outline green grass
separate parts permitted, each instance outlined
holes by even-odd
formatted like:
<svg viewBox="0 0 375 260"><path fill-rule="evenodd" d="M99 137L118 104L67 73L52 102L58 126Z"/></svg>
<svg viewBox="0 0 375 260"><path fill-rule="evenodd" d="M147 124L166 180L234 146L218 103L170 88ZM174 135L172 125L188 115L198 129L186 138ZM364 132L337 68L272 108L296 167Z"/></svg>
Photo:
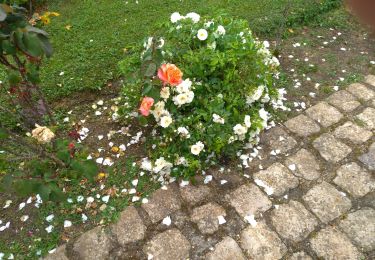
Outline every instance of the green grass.
<svg viewBox="0 0 375 260"><path fill-rule="evenodd" d="M125 47L135 45L156 28L157 24L168 20L172 12L178 11L183 14L194 11L202 15L207 15L218 12L223 12L233 16L243 18L248 20L251 28L260 35L269 35L285 21L284 16L287 0L208 0L203 3L199 0L184 0L180 1L168 0L139 0L139 5L133 0L73 0L65 1L51 0L46 8L51 11L56 11L60 13L60 17L54 18L51 24L45 28L50 34L52 43L55 48L54 56L44 64L42 71L42 78L43 86L49 98L55 100L81 90L93 90L102 88L107 81L118 77L117 63L123 58ZM294 18L300 11L311 7L315 1L305 0L294 0L291 9ZM67 25L72 26L70 30L65 29ZM60 72L64 72L64 76L59 76Z"/></svg>

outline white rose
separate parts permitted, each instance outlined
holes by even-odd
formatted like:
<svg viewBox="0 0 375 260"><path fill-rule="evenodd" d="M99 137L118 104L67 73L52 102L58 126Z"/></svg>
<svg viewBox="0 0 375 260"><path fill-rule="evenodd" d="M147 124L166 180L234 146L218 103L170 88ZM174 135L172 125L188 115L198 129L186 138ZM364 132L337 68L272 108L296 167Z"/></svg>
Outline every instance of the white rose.
<svg viewBox="0 0 375 260"><path fill-rule="evenodd" d="M213 122L221 124L224 124L225 122L225 120L223 118L216 114L213 114Z"/></svg>
<svg viewBox="0 0 375 260"><path fill-rule="evenodd" d="M176 23L177 22L183 18L180 14L181 13L175 12L171 15L170 19L172 23Z"/></svg>
<svg viewBox="0 0 375 260"><path fill-rule="evenodd" d="M190 12L192 13L188 13L186 16L186 18L188 18L192 19L194 23L195 23L199 22L200 18L200 15L194 12Z"/></svg>
<svg viewBox="0 0 375 260"><path fill-rule="evenodd" d="M268 117L268 112L263 108L259 110L259 114L260 118L264 120L266 122L268 121L269 115Z"/></svg>
<svg viewBox="0 0 375 260"><path fill-rule="evenodd" d="M247 132L247 127L244 126L240 124L238 124L234 126L233 129L234 133L237 135L241 136L246 134Z"/></svg>
<svg viewBox="0 0 375 260"><path fill-rule="evenodd" d="M225 35L226 31L224 27L221 25L219 25L216 31L219 35Z"/></svg>
<svg viewBox="0 0 375 260"><path fill-rule="evenodd" d="M161 172L168 173L170 172L170 170L173 166L173 164L165 160L164 157L161 157L155 161L155 165L153 169L154 172L157 173Z"/></svg>
<svg viewBox="0 0 375 260"><path fill-rule="evenodd" d="M199 155L202 150L203 150L204 146L204 144L200 141L195 144L191 146L191 153L194 155Z"/></svg>
<svg viewBox="0 0 375 260"><path fill-rule="evenodd" d="M184 93L180 94L176 95L178 96L173 97L174 104L178 106L180 106L186 103L187 99L187 95Z"/></svg>
<svg viewBox="0 0 375 260"><path fill-rule="evenodd" d="M246 127L249 128L251 127L251 119L249 115L246 115L244 121Z"/></svg>
<svg viewBox="0 0 375 260"><path fill-rule="evenodd" d="M204 41L208 38L208 34L207 30L203 29L199 29L197 35L197 36L199 40Z"/></svg>
<svg viewBox="0 0 375 260"><path fill-rule="evenodd" d="M152 171L152 165L151 161L146 158L145 157L142 161L141 165L141 169L148 171Z"/></svg>
<svg viewBox="0 0 375 260"><path fill-rule="evenodd" d="M55 136L55 135L49 128L36 125L36 128L32 130L32 137L36 139L38 142L43 143L49 143Z"/></svg>
<svg viewBox="0 0 375 260"><path fill-rule="evenodd" d="M169 87L163 87L160 92L160 96L164 99L168 99L170 95L170 91Z"/></svg>
<svg viewBox="0 0 375 260"><path fill-rule="evenodd" d="M177 131L178 133L179 134L184 137L186 138L190 138L190 135L188 130L186 129L188 128L182 127L178 127Z"/></svg>
<svg viewBox="0 0 375 260"><path fill-rule="evenodd" d="M194 97L194 92L193 91L189 91L188 93L187 91L187 103L191 103L193 101Z"/></svg>
<svg viewBox="0 0 375 260"><path fill-rule="evenodd" d="M162 126L163 128L167 128L173 121L172 118L168 115L165 115L160 118L160 124L159 122L160 126Z"/></svg>
<svg viewBox="0 0 375 260"><path fill-rule="evenodd" d="M190 91L190 89L192 85L192 83L190 79L186 79L184 80L176 87L176 91L179 93L185 93L189 91Z"/></svg>

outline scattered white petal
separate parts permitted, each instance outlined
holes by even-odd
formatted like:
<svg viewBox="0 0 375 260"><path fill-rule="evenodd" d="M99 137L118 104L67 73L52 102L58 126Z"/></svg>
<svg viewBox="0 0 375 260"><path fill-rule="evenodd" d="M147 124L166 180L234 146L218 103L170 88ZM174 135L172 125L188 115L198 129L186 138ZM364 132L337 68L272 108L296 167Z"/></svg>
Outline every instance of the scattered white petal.
<svg viewBox="0 0 375 260"><path fill-rule="evenodd" d="M253 215L248 215L243 218L253 227L256 227L257 223L256 219L255 221L255 216Z"/></svg>
<svg viewBox="0 0 375 260"><path fill-rule="evenodd" d="M64 223L64 228L68 228L72 226L72 222L68 220L65 220Z"/></svg>
<svg viewBox="0 0 375 260"><path fill-rule="evenodd" d="M266 185L263 181L259 179L255 179L254 182L259 186L264 188L264 190L267 194L268 195L272 195L274 192L273 188L268 186L269 185Z"/></svg>
<svg viewBox="0 0 375 260"><path fill-rule="evenodd" d="M162 222L162 224L166 225L167 226L171 225L171 220L170 216L168 216L164 218Z"/></svg>
<svg viewBox="0 0 375 260"><path fill-rule="evenodd" d="M138 179L133 179L135 180L131 180L133 181L131 182L133 186L137 186L138 182Z"/></svg>
<svg viewBox="0 0 375 260"><path fill-rule="evenodd" d="M47 233L51 233L54 228L54 226L50 225L49 226L45 228L45 229Z"/></svg>
<svg viewBox="0 0 375 260"><path fill-rule="evenodd" d="M47 215L46 220L47 222L51 222L54 218L54 215L52 214L48 216Z"/></svg>
<svg viewBox="0 0 375 260"><path fill-rule="evenodd" d="M139 201L140 199L140 197L138 196L133 196L132 201L133 202Z"/></svg>
<svg viewBox="0 0 375 260"><path fill-rule="evenodd" d="M28 220L29 218L29 216L28 215L24 215L19 219L23 222L24 222Z"/></svg>
<svg viewBox="0 0 375 260"><path fill-rule="evenodd" d="M102 197L102 200L104 203L108 203L110 196L111 195L107 195Z"/></svg>
<svg viewBox="0 0 375 260"><path fill-rule="evenodd" d="M19 206L19 210L21 210L25 207L26 203L22 202Z"/></svg>
<svg viewBox="0 0 375 260"><path fill-rule="evenodd" d="M224 179L220 181L220 184L223 185L227 183L227 180L224 180Z"/></svg>
<svg viewBox="0 0 375 260"><path fill-rule="evenodd" d="M296 165L294 164L289 165L288 167L291 171L295 171L296 169Z"/></svg>
<svg viewBox="0 0 375 260"><path fill-rule="evenodd" d="M82 222L85 223L88 219L88 217L84 214L82 214L81 218L82 216Z"/></svg>
<svg viewBox="0 0 375 260"><path fill-rule="evenodd" d="M212 175L207 175L204 180L204 184L207 184L212 181L212 177L213 179Z"/></svg>
<svg viewBox="0 0 375 260"><path fill-rule="evenodd" d="M180 184L180 187L184 187L189 185L189 181L182 180Z"/></svg>
<svg viewBox="0 0 375 260"><path fill-rule="evenodd" d="M225 218L223 217L225 216L218 216L219 225L225 224L226 222Z"/></svg>

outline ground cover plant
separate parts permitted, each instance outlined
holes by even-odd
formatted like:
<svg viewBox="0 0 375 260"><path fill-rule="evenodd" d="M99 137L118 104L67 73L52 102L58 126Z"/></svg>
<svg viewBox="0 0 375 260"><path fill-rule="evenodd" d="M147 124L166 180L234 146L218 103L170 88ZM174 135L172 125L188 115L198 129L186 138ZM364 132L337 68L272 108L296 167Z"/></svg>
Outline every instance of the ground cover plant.
<svg viewBox="0 0 375 260"><path fill-rule="evenodd" d="M68 241L86 230L98 225L105 225L115 219L119 211L128 205L146 203L148 195L160 185L150 180L150 173L139 168L144 157L149 156L145 151L145 135L149 131L134 121L125 126L118 119L119 109L125 104L124 97L117 98L117 86L122 86L121 81L111 81L104 85L107 80L118 75L117 62L130 56L141 39L155 32L157 22L168 21L171 13L178 11L184 14L194 11L210 15L224 11L232 16L239 16L250 21L249 26L260 41L270 40L270 50L280 56L280 81L277 86L285 86L288 90L289 105L299 110L316 102L327 93L344 86L361 75L374 72L373 42L364 30L359 27L343 8L332 11L318 19L296 13L299 22L285 26L285 37L281 43L278 31L270 27L278 28L286 22L281 20L284 8L281 2L247 1L210 1L204 6L198 1L176 2L170 5L161 5L158 12L150 11L155 3L148 1L98 1L71 1L52 1L37 11L42 15L44 8L61 14L42 28L49 32L55 51L54 56L42 67L42 83L48 98L59 99L53 104L54 116L57 122L56 133L59 137L75 129L84 136L81 143L89 149L86 154L98 163L99 169L94 182L78 182L64 181L65 200L58 204L40 200L35 196L16 198L12 193L0 193L0 212L0 257L5 252L7 258L13 253L13 257L32 259L53 251L57 244ZM169 63L174 63L184 74L183 79L187 79L185 65L172 59ZM103 92L89 92L84 89L95 89L103 87ZM75 93L65 99L60 99L64 94ZM140 103L139 98L134 103L136 111ZM148 118L151 125L154 116L150 114ZM155 86L161 88L164 84L155 82ZM300 22L308 26L299 28ZM274 40L280 42L276 49ZM225 167L226 161L219 161ZM306 2L293 1L297 4ZM7 116L6 121L13 121ZM172 102L172 94L168 102ZM267 3L269 8L263 8Z"/></svg>

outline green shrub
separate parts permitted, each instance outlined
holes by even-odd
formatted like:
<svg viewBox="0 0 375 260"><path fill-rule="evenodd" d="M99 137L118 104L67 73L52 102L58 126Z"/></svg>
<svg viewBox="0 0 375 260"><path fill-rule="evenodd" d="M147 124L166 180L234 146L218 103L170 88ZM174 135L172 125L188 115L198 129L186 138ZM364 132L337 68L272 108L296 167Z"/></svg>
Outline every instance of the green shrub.
<svg viewBox="0 0 375 260"><path fill-rule="evenodd" d="M120 110L123 119L130 123L135 116L144 124L150 123L154 129L147 142L149 154L149 158L144 158L141 168L153 172L159 181L164 182L173 177L190 177L221 159L240 156L246 165L246 155L241 156L243 147L250 147L257 142L259 133L269 125L272 110L276 108L286 109L282 103L284 90L275 88L274 78L278 76L279 61L270 54L268 42L261 43L255 39L245 20L236 20L220 16L213 18L208 17L200 18L198 14L191 13L184 17L175 12L171 17L171 21L162 25L154 37L147 38L142 48L133 49L128 57L119 64L127 79L122 91L124 104ZM141 101L141 115L135 113ZM182 72L184 80L179 80Z"/></svg>

